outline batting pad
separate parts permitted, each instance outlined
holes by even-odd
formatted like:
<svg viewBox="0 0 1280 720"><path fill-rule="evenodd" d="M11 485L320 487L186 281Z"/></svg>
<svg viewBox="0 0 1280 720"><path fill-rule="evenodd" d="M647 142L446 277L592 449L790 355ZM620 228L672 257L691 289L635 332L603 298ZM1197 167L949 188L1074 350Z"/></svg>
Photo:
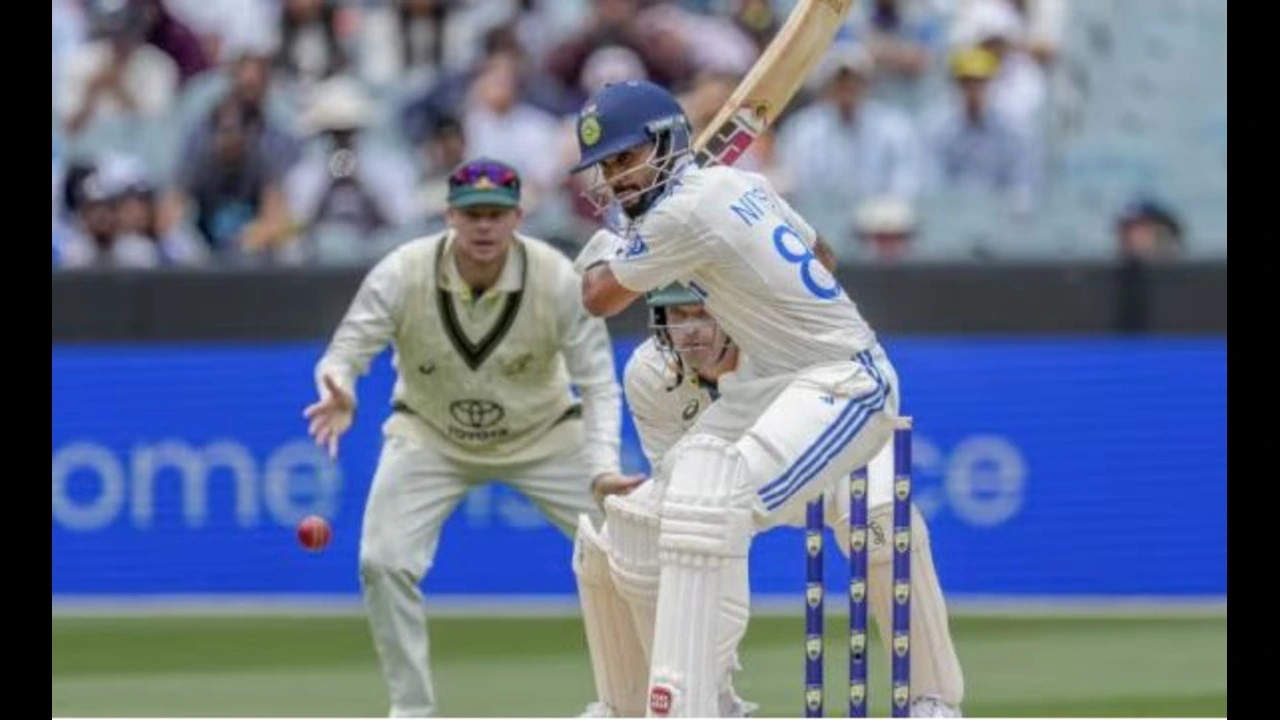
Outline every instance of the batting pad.
<svg viewBox="0 0 1280 720"><path fill-rule="evenodd" d="M579 515L573 563L598 699L608 707L614 716L638 717L643 715L648 666L645 653L637 635L626 603L613 585L605 541L593 528L587 514Z"/></svg>
<svg viewBox="0 0 1280 720"><path fill-rule="evenodd" d="M749 614L749 590L747 584L747 558L753 527L753 514L747 507L735 507L733 501L746 486L745 465L737 449L720 440L700 435L681 444L662 505L659 541L660 579L648 704L650 717L712 717L719 714L718 698L723 687L727 687L734 664L734 650L744 634Z"/></svg>
<svg viewBox="0 0 1280 720"><path fill-rule="evenodd" d="M605 502L606 527L610 556L610 567L616 589L627 602L636 632L644 649L646 665L651 657L658 594L659 574L658 548L659 520L657 513L655 485L651 482L642 485L630 494L609 496Z"/></svg>
<svg viewBox="0 0 1280 720"><path fill-rule="evenodd" d="M945 602L932 558L927 527L918 510L912 506L912 538L910 600L911 604L909 648L911 655L911 689L913 698L933 696L954 707L959 707L963 698L964 683L959 661L952 641ZM892 531L893 509L891 505L874 509L869 518L869 545L868 592L869 610L873 617L886 652L891 654L894 593L892 571L892 545L885 540Z"/></svg>

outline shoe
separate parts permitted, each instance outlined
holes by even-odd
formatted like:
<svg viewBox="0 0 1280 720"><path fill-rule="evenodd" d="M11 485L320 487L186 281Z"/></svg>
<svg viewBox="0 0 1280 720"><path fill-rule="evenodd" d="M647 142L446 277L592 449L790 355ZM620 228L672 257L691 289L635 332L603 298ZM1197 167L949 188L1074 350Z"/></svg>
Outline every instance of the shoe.
<svg viewBox="0 0 1280 720"><path fill-rule="evenodd" d="M921 696L912 701L910 708L910 717L957 718L962 717L959 708L951 706L934 696Z"/></svg>
<svg viewBox="0 0 1280 720"><path fill-rule="evenodd" d="M577 716L587 718L607 718L614 717L613 713L607 705L600 701L594 701L587 706L583 713Z"/></svg>
<svg viewBox="0 0 1280 720"><path fill-rule="evenodd" d="M738 696L732 682L732 675L729 675L722 686L719 697L719 708L721 717L736 718L750 717L761 708L759 704L745 700ZM732 661L731 672L742 671L742 666L736 652Z"/></svg>
<svg viewBox="0 0 1280 720"><path fill-rule="evenodd" d="M754 713L760 709L760 704L744 700L731 690L728 694L721 694L720 703L721 717L734 718L743 718L752 717Z"/></svg>

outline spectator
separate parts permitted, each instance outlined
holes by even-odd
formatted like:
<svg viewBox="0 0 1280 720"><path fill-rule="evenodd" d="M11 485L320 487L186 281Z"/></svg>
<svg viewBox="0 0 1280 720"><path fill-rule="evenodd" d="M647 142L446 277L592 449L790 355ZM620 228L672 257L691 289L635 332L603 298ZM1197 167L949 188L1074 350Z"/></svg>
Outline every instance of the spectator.
<svg viewBox="0 0 1280 720"><path fill-rule="evenodd" d="M1048 82L1045 70L1023 49L1027 34L1025 22L1009 0L974 0L964 13L957 15L953 28L951 46L957 50L979 45L997 57L997 71L991 80L990 101L1022 133L1032 138L1040 138L1048 95Z"/></svg>
<svg viewBox="0 0 1280 720"><path fill-rule="evenodd" d="M684 56L689 66L684 81L699 72L746 75L760 53L751 37L727 18L693 12L670 3L657 3L646 8L637 15L634 25L639 34L665 55Z"/></svg>
<svg viewBox="0 0 1280 720"><path fill-rule="evenodd" d="M342 72L348 66L348 57L339 36L338 17L341 11L337 5L321 0L283 0L280 4L280 43L274 62L277 69L294 85L303 92L322 80Z"/></svg>
<svg viewBox="0 0 1280 720"><path fill-rule="evenodd" d="M208 247L188 232L185 226L177 223L164 228L158 220L159 215L157 186L139 161L128 157L108 160L101 166L100 175L112 203L115 216L116 243L121 245L145 242L154 246L158 252L157 264L172 265L192 265L202 263L208 256Z"/></svg>
<svg viewBox="0 0 1280 720"><path fill-rule="evenodd" d="M276 88L272 80L270 55L265 48L250 45L238 46L227 45L227 67L231 82L228 93L239 102L275 122L277 115L271 111L275 104L269 103L270 95ZM293 146L293 140L284 130L273 126L265 137L281 146L278 151L295 155L298 149ZM289 162L296 158L288 157Z"/></svg>
<svg viewBox="0 0 1280 720"><path fill-rule="evenodd" d="M580 21L590 0L508 0L515 13L511 21L516 38L526 51L531 66L538 69L544 68L549 54L552 50L577 30Z"/></svg>
<svg viewBox="0 0 1280 720"><path fill-rule="evenodd" d="M92 26L97 39L75 48L67 59L55 104L67 133L74 135L99 122L156 118L169 109L176 93L179 75L176 65L165 53L146 44L147 18L138 5L121 0L106 0L92 16Z"/></svg>
<svg viewBox="0 0 1280 720"><path fill-rule="evenodd" d="M1021 49L1029 54L1046 68L1054 64L1060 52L1064 38L1069 7L1066 0L1008 0L1023 18L1027 31Z"/></svg>
<svg viewBox="0 0 1280 720"><path fill-rule="evenodd" d="M60 85L66 64L75 51L85 43L88 35L85 13L78 0L53 0L52 7L52 89L53 109L55 116L61 116L62 112L60 105Z"/></svg>
<svg viewBox="0 0 1280 720"><path fill-rule="evenodd" d="M939 188L978 187L1006 196L1014 213L1030 211L1038 179L1037 155L1025 133L988 99L990 82L998 70L999 60L991 51L976 47L959 51L954 55L951 67L953 79L960 91L959 97L951 96L927 123L934 185Z"/></svg>
<svg viewBox="0 0 1280 720"><path fill-rule="evenodd" d="M192 222L213 253L226 260L244 261L268 248L280 244L287 238L288 220L281 188L281 176L287 166L288 153L275 149L287 142L267 124L258 106L244 100L240 94L232 93L189 135L176 185L167 202L164 216L168 224L175 224L186 218Z"/></svg>
<svg viewBox="0 0 1280 720"><path fill-rule="evenodd" d="M207 58L216 65L228 60L227 47L241 47L247 44L273 44L278 41L277 34L278 13L270 0L162 0L165 8L194 32L199 39Z"/></svg>
<svg viewBox="0 0 1280 720"><path fill-rule="evenodd" d="M369 84L380 87L403 86L428 87L448 71L465 69L473 64L482 29L475 9L480 5L466 5L453 0L391 0L365 11L361 20L359 37L361 76Z"/></svg>
<svg viewBox="0 0 1280 720"><path fill-rule="evenodd" d="M628 48L616 45L605 45L595 50L589 57L582 68L580 90L588 97L607 85L628 80L643 80L648 78L642 61L636 53ZM572 120L572 116L565 119Z"/></svg>
<svg viewBox="0 0 1280 720"><path fill-rule="evenodd" d="M194 31L171 14L160 0L128 0L139 5L144 16L147 28L146 41L172 58L179 72L179 82L184 83L189 79L213 66L200 39Z"/></svg>
<svg viewBox="0 0 1280 720"><path fill-rule="evenodd" d="M847 40L866 46L877 68L876 95L894 103L915 107L922 101L920 79L937 64L945 63L947 17L936 0L867 0L857 3L851 13Z"/></svg>
<svg viewBox="0 0 1280 720"><path fill-rule="evenodd" d="M80 176L68 175L68 188L70 220L63 234L58 249L59 263L62 268L82 268L96 265L147 266L153 258L153 249L146 246L139 247L133 242L114 247L116 224L108 190L99 174L89 165Z"/></svg>
<svg viewBox="0 0 1280 720"><path fill-rule="evenodd" d="M562 180L561 167L557 153L560 124L554 116L538 108L520 101L518 86L519 71L512 56L503 54L490 58L469 91L462 117L470 153L495 159L513 165L525 180L524 199L527 213L533 210L542 196Z"/></svg>
<svg viewBox="0 0 1280 720"><path fill-rule="evenodd" d="M518 72L517 90L520 103L529 105L557 117L577 111L576 98L566 93L557 82L537 70L521 45L511 25L494 27L484 35L484 58L474 66L444 77L434 87L409 100L401 111L401 125L407 139L417 145L426 142L439 118L458 116L464 112L468 94L477 77L495 61L515 67Z"/></svg>
<svg viewBox="0 0 1280 720"><path fill-rule="evenodd" d="M1063 43L1069 9L1067 0L999 0L1008 4L1021 18L1025 33L1017 48L1027 53L1043 66L1047 67L1053 64L1060 52ZM961 0L957 15L963 16L973 5L989 0Z"/></svg>
<svg viewBox="0 0 1280 720"><path fill-rule="evenodd" d="M1118 252L1122 258L1144 262L1168 261L1182 257L1185 251L1185 245L1181 223L1172 211L1160 202L1149 199L1139 199L1126 206L1116 219L1115 226Z"/></svg>
<svg viewBox="0 0 1280 720"><path fill-rule="evenodd" d="M52 138L52 219L53 263L55 267L61 263L61 252L65 244L66 222L67 208L70 204L64 200L69 175L76 169L74 165L67 166L61 151L58 134L54 132Z"/></svg>
<svg viewBox="0 0 1280 720"><path fill-rule="evenodd" d="M581 74L587 60L595 49L602 46L615 45L629 48L641 58L647 75L653 82L669 87L678 86L693 75L693 67L686 48L678 44L674 48L666 43L674 36L668 33L642 33L636 22L641 4L640 0L591 0L587 16L577 32L554 49L548 57L547 69L562 86L575 95L575 107L586 100L578 91L582 84Z"/></svg>
<svg viewBox="0 0 1280 720"><path fill-rule="evenodd" d="M423 146L424 164L426 168L423 179L419 185L417 207L424 226L423 234L440 230L446 222L448 179L451 170L458 166L470 156L467 150L466 137L461 122L453 116L439 116L431 136Z"/></svg>
<svg viewBox="0 0 1280 720"><path fill-rule="evenodd" d="M78 216L60 248L63 267L72 268L99 266L139 268L153 268L171 264L191 264L199 262L204 256L198 243L181 232L162 232L156 223L155 186L146 176L140 162L131 157L108 156L80 180L74 191L73 205Z"/></svg>
<svg viewBox="0 0 1280 720"><path fill-rule="evenodd" d="M916 218L911 204L902 198L894 196L875 196L861 201L855 211L854 227L861 256L878 261L899 261L911 255L916 231Z"/></svg>
<svg viewBox="0 0 1280 720"><path fill-rule="evenodd" d="M416 167L404 157L377 144L365 134L377 109L357 81L345 75L331 78L316 88L311 106L305 110L301 121L312 136L301 160L286 173L284 184L287 204L301 241L282 251L291 261L309 258L329 263L368 262L386 253L392 243L405 239L399 235L415 217Z"/></svg>
<svg viewBox="0 0 1280 720"><path fill-rule="evenodd" d="M813 80L822 92L821 99L791 116L779 130L777 151L780 159L782 186L801 214L808 218L825 237L832 238L837 254L853 251L846 239L853 237L851 209L862 196L889 195L912 201L921 189L924 157L921 142L909 118L898 110L865 97L876 68L868 51L859 45L842 45L833 50L820 64Z"/></svg>
<svg viewBox="0 0 1280 720"><path fill-rule="evenodd" d="M756 46L758 52L762 52L780 28L785 18L779 13L770 0L732 0L727 10L736 25L752 39Z"/></svg>
<svg viewBox="0 0 1280 720"><path fill-rule="evenodd" d="M266 118L271 131L265 137L284 152L296 158L296 142L286 130L294 124L297 112L296 106L301 98L289 94L289 88L281 84L278 77L272 73L272 58L275 53L274 45L264 38L257 39L233 37L223 44L223 62L218 73L208 73L186 90L180 117L199 126L207 126L206 120L220 101L230 97L245 105ZM193 121L191 116L196 114L207 116ZM186 133L190 134L191 128L185 128Z"/></svg>
<svg viewBox="0 0 1280 720"><path fill-rule="evenodd" d="M188 218L215 254L226 260L244 261L257 253L254 249L282 241L287 234L287 217L280 185L283 174L300 156L300 143L283 127L287 112L271 80L271 48L248 37L232 36L223 45L225 60L222 77L214 78L222 88L212 107L185 129L177 180L164 205L163 220L166 225Z"/></svg>
<svg viewBox="0 0 1280 720"><path fill-rule="evenodd" d="M94 164L83 159L79 159L69 163L59 175L62 184L56 191L55 203L58 207L58 219L68 225L72 224L80 211L80 205L86 194L84 182L89 176L93 175L96 169Z"/></svg>

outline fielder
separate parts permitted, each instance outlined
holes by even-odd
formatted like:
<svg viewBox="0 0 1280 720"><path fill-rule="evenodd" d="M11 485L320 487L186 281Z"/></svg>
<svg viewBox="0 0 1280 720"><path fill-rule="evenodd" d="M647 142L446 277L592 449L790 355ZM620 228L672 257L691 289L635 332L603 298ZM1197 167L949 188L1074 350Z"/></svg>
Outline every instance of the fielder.
<svg viewBox="0 0 1280 720"><path fill-rule="evenodd" d="M339 438L351 425L356 404L355 380L390 342L397 374L391 414L383 426L384 442L363 517L359 562L363 596L394 717L427 717L436 711L420 585L433 561L443 523L470 489L497 477L526 494L567 535L580 515L600 516L591 485L604 493L640 480L619 475L621 403L606 323L587 314L580 301L580 279L568 259L543 241L514 232L521 219L519 175L505 164L483 159L461 164L448 179L448 230L406 243L387 255L368 273L315 371L320 399L305 410L314 439L336 456Z"/></svg>
<svg viewBox="0 0 1280 720"><path fill-rule="evenodd" d="M598 699L588 710L588 717L638 717L644 715L658 592L658 483L648 482L625 494L621 492L604 500L606 522L598 532L588 517L581 517L575 542L575 568ZM629 407L652 475L660 474L666 454L717 395L716 382L722 372L731 371L738 363L738 349L711 321L677 343L668 332L667 313L702 311L701 303L678 286L650 295L651 327L656 334L635 350L624 372ZM746 717L759 706L739 698L727 676L719 690L717 717Z"/></svg>
<svg viewBox="0 0 1280 720"><path fill-rule="evenodd" d="M654 335L635 350L625 369L625 396L654 476L661 478L663 458L718 396L718 379L737 370L742 361L738 348L706 311L700 298L677 284L646 296ZM963 690L961 669L950 634L945 603L931 553L927 526L922 516L913 508L912 636L913 715L919 717L958 717ZM892 526L891 486L893 474L892 445L888 442L870 463L869 474L873 494L883 502L870 508L870 610L878 627L887 629L880 634L886 656L891 653L892 597L892 553L886 529ZM825 504L827 525L832 527L843 554L848 557L848 483L841 479L829 493ZM653 507L637 499L655 484L648 483L629 495L606 500L606 539L615 519L636 514L640 508ZM721 696L721 709L732 712L735 696ZM656 524L647 545L656 549ZM598 654L608 658L609 649ZM616 561L625 566L627 558ZM580 528L579 545L584 536Z"/></svg>
<svg viewBox="0 0 1280 720"><path fill-rule="evenodd" d="M695 292L750 362L718 379L719 396L664 458L664 476L654 491L659 497L658 594L648 688L648 713L653 716L712 717L749 617L747 559L752 534L775 526L801 522L806 504L858 467L868 464L890 438L898 405L896 374L874 333L847 294L818 258L825 244L762 176L726 167L699 168L690 157L688 120L671 94L653 83L631 81L604 87L580 111L577 123L581 161L574 171L594 171L593 196L612 211L624 243L611 242L609 233L598 233L579 255L584 306L595 316L616 315L644 293L677 282ZM922 685L959 691L960 678L944 678L932 683ZM958 692L942 700L958 703Z"/></svg>

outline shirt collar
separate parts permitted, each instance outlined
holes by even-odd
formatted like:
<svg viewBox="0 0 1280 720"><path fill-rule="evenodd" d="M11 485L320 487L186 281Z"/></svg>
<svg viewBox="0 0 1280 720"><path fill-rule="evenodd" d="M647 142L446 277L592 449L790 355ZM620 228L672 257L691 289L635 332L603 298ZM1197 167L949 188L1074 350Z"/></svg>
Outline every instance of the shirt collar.
<svg viewBox="0 0 1280 720"><path fill-rule="evenodd" d="M497 281L485 294L496 292L510 293L522 290L525 260L521 237L517 234ZM470 299L473 291L463 279L458 269L454 253L455 230L449 229L444 240L445 244L439 276L440 287L449 292L462 295Z"/></svg>

